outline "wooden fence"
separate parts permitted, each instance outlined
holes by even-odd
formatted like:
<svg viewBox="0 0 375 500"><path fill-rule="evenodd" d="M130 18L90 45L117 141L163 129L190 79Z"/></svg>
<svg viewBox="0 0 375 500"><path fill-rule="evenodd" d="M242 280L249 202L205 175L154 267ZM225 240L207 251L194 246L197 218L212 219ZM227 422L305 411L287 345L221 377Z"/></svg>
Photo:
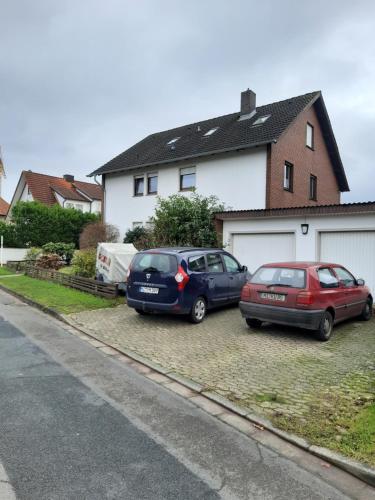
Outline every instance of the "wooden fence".
<svg viewBox="0 0 375 500"><path fill-rule="evenodd" d="M25 269L25 274L33 278L42 279L54 282L73 288L96 295L108 298L115 298L118 294L118 284L110 284L94 280L95 279L83 278L78 276L68 275L57 271L44 269L39 267L27 265Z"/></svg>

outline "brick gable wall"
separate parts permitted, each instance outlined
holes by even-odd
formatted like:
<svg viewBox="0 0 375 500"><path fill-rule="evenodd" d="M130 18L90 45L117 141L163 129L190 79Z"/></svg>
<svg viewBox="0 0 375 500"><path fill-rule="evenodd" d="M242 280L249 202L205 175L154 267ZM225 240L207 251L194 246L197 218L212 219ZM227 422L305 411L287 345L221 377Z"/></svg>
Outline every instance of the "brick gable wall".
<svg viewBox="0 0 375 500"><path fill-rule="evenodd" d="M312 107L301 113L291 126L281 137L277 143L270 146L268 150L266 208L278 208L340 203L340 193L338 185L331 163L326 146L314 108ZM284 161L292 163L294 167L293 192L283 190ZM309 185L310 173L318 178L317 201L309 200ZM314 151L306 146L306 125L308 121L314 128Z"/></svg>

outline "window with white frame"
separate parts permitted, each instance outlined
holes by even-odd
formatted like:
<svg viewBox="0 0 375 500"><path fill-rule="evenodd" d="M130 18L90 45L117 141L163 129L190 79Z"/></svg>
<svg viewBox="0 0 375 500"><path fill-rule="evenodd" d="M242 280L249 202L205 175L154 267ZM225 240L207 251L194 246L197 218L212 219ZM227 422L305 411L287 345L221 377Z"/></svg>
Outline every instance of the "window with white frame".
<svg viewBox="0 0 375 500"><path fill-rule="evenodd" d="M184 168L180 169L180 191L185 191L194 189L196 185L196 167L186 167L188 168Z"/></svg>
<svg viewBox="0 0 375 500"><path fill-rule="evenodd" d="M292 192L293 190L293 164L289 163L290 162L285 162L284 166L284 170L283 185L284 190Z"/></svg>
<svg viewBox="0 0 375 500"><path fill-rule="evenodd" d="M306 126L306 146L312 149L314 148L314 127L309 123L307 123Z"/></svg>

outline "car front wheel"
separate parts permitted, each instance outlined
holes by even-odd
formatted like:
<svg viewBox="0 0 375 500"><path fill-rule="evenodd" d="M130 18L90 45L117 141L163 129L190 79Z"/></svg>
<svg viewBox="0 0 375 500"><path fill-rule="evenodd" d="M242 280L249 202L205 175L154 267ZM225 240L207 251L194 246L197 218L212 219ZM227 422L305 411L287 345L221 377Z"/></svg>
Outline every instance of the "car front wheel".
<svg viewBox="0 0 375 500"><path fill-rule="evenodd" d="M361 319L365 321L367 321L371 319L373 312L373 303L371 299L369 298L368 298L360 316Z"/></svg>
<svg viewBox="0 0 375 500"><path fill-rule="evenodd" d="M333 317L331 313L327 311L326 311L323 316L320 323L318 330L316 331L316 335L319 340L324 341L328 341L330 338L332 333L333 327Z"/></svg>
<svg viewBox="0 0 375 500"><path fill-rule="evenodd" d="M202 322L206 315L207 308L205 299L203 297L199 297L194 301L189 318L191 322L196 324Z"/></svg>
<svg viewBox="0 0 375 500"><path fill-rule="evenodd" d="M262 325L262 321L261 321L257 319L250 318L246 318L246 322L249 327L256 328L260 328Z"/></svg>

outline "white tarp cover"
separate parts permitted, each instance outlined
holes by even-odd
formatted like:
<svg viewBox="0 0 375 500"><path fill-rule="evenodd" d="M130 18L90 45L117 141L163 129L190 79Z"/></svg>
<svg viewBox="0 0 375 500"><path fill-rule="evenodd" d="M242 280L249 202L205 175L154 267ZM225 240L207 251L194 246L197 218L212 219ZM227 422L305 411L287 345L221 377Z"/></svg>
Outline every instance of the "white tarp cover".
<svg viewBox="0 0 375 500"><path fill-rule="evenodd" d="M97 278L101 278L104 282L111 283L118 283L125 282L128 268L133 257L137 252L137 250L133 244L111 243L99 243L97 251L96 270Z"/></svg>

